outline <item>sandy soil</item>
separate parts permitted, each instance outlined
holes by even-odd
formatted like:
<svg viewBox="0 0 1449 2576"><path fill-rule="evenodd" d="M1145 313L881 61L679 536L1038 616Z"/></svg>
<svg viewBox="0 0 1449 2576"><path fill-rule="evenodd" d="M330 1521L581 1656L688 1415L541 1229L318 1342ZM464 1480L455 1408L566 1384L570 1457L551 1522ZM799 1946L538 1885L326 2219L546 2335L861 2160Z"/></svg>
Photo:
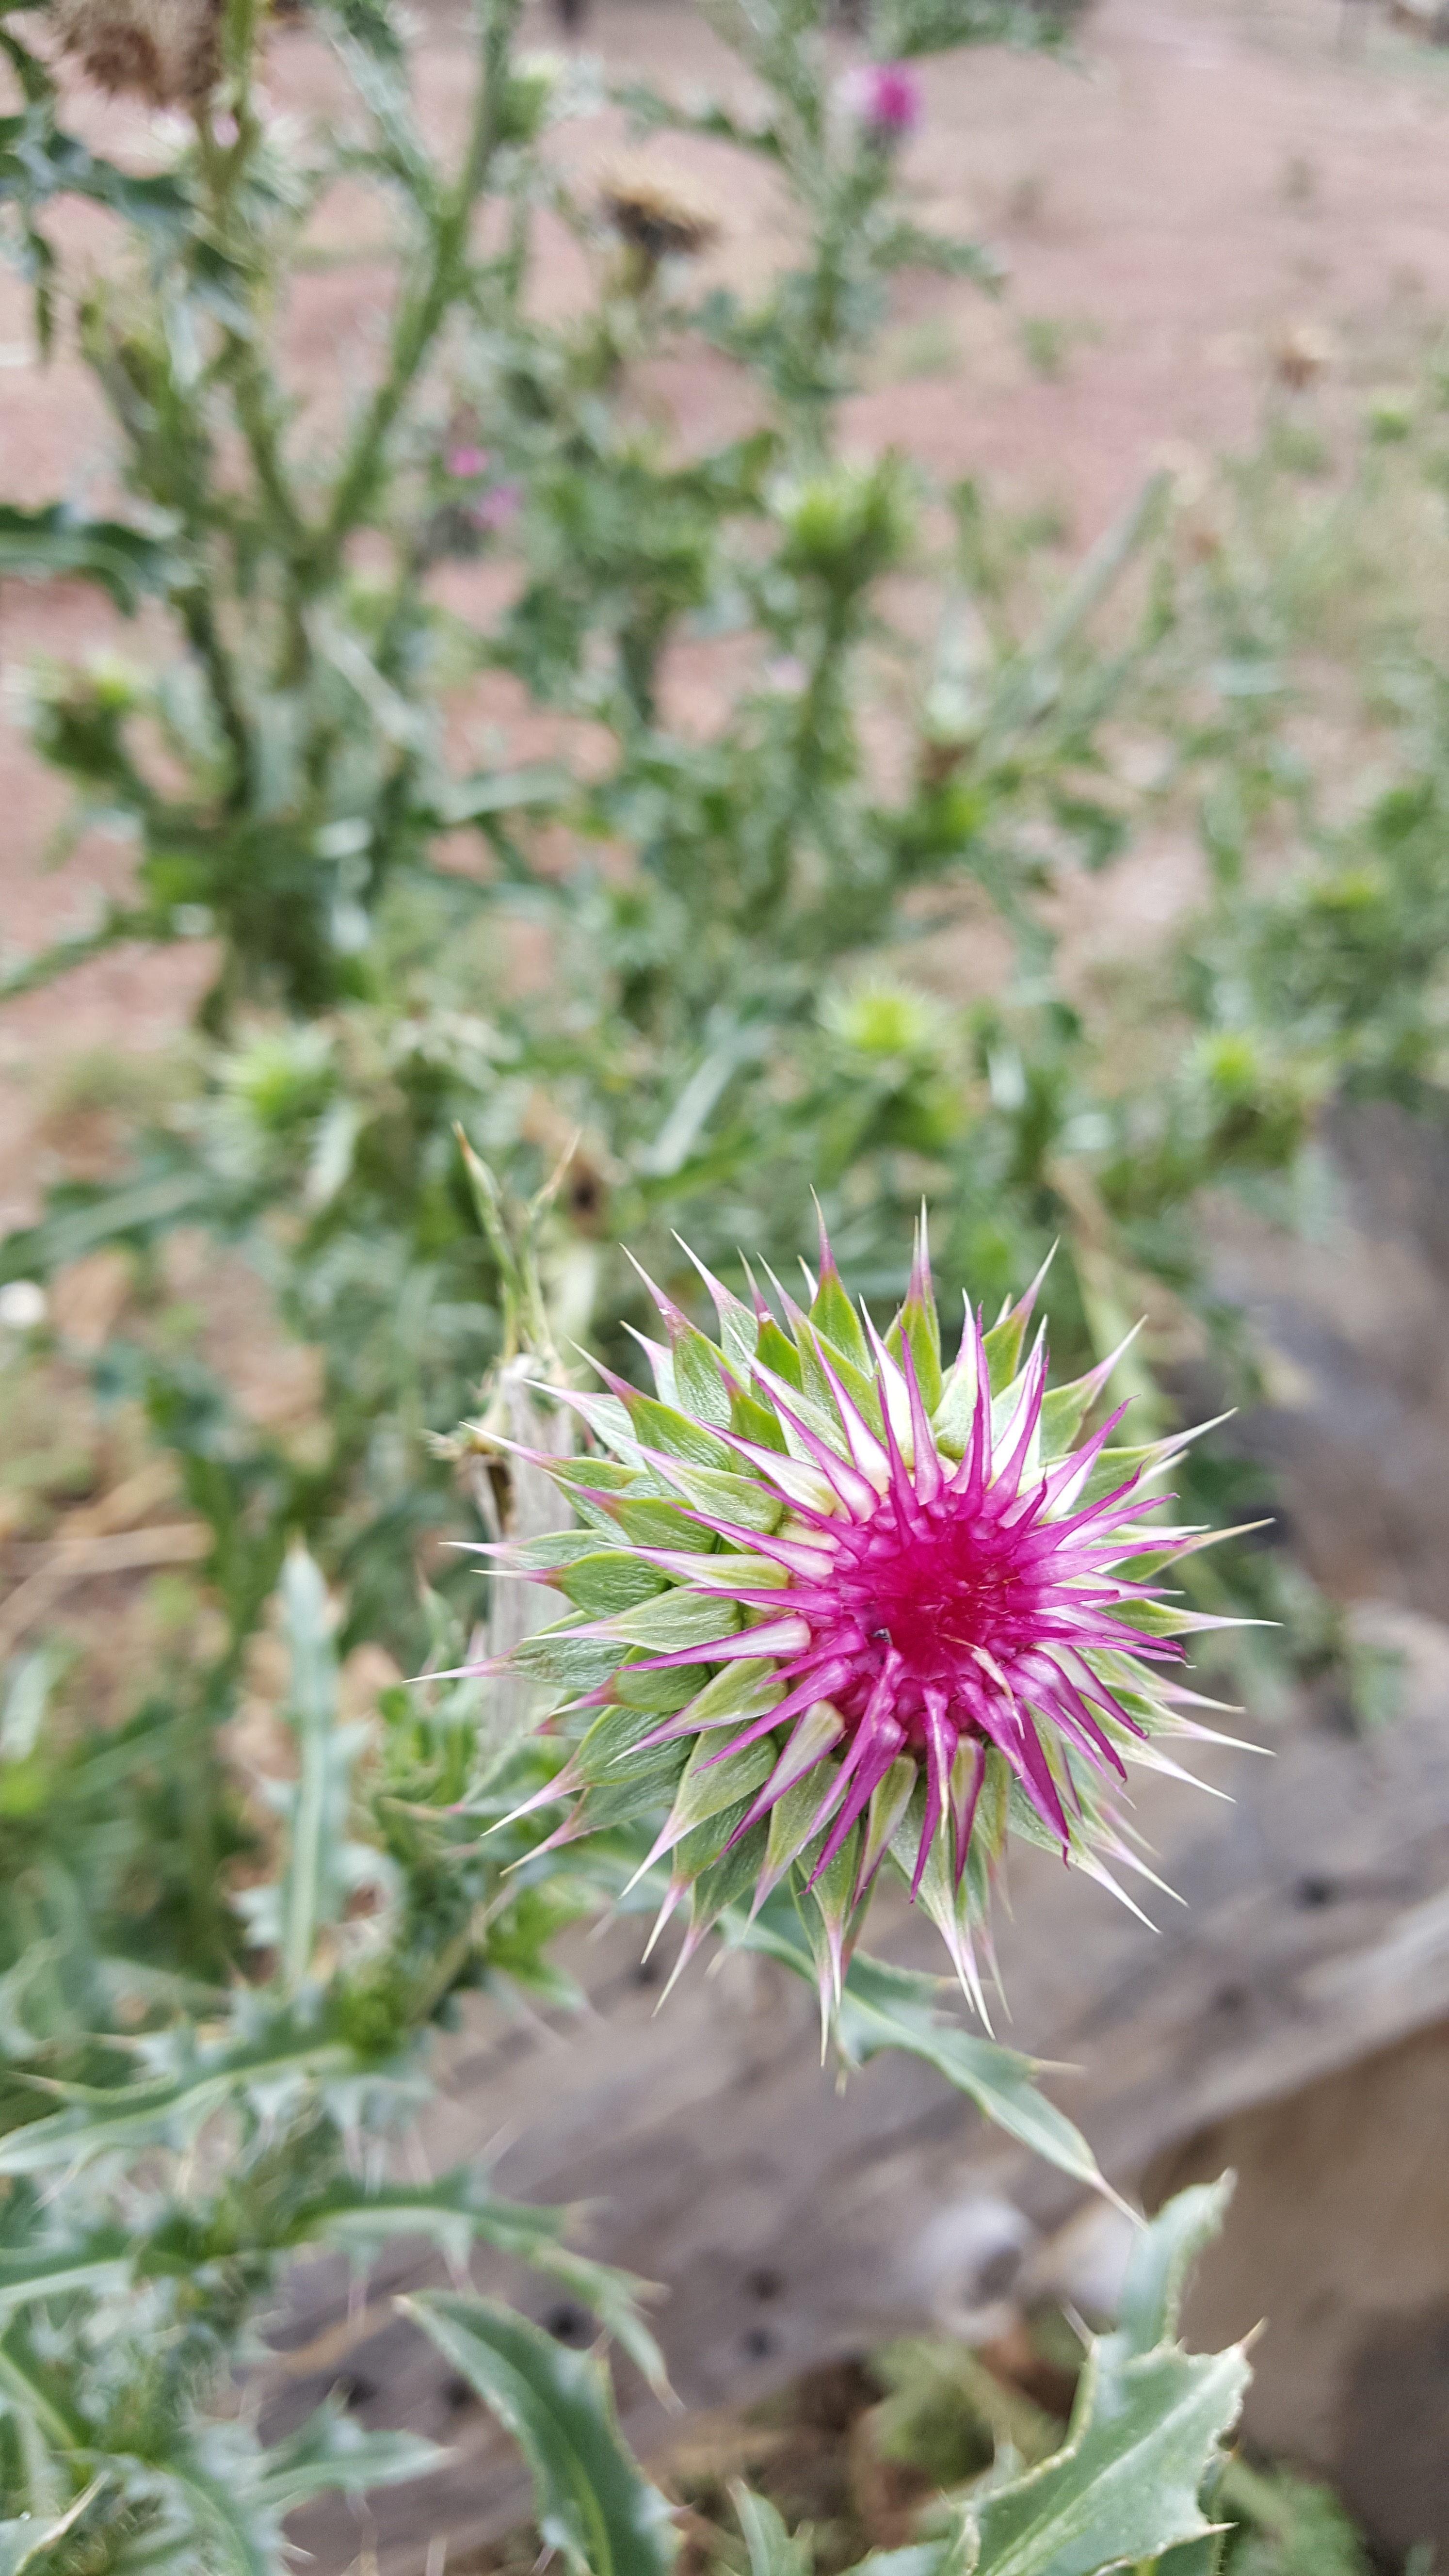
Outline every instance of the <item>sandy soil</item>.
<svg viewBox="0 0 1449 2576"><path fill-rule="evenodd" d="M1325 324L1337 342L1339 393L1396 373L1449 308L1449 61L1338 0L1100 0L1075 67L990 48L926 65L928 113L904 173L923 220L988 238L1009 262L1009 292L994 304L969 285L923 277L904 279L868 385L849 405L848 436L861 450L896 441L940 475L981 474L1010 503L1054 505L1077 545L1089 542L1155 463L1250 437L1275 343L1297 323ZM156 1047L184 1018L204 961L136 953L108 959L54 993L11 1007L0 1026L0 1225L26 1214L47 1165L33 1110L58 1059L92 1046ZM32 356L24 292L8 281L0 291L0 375L6 493L31 504L59 493L110 498L109 434L95 392L70 353L44 368ZM375 213L337 200L318 229L323 262L300 282L290 334L305 436L324 441L368 365L388 290ZM13 954L83 922L128 873L126 848L93 838L62 873L45 873L42 854L65 801L16 731L13 693L0 730L0 948ZM701 21L671 0L599 0L587 37L613 67L741 94L745 77ZM80 586L32 590L12 581L0 601L0 652L11 686L31 654L65 656L148 643ZM767 185L733 164L714 173L729 220L717 267L743 285L779 258L779 215ZM737 382L720 362L664 369L654 388L687 443L719 433L740 401ZM434 4L422 21L420 76L427 119L444 133L457 122L465 41L462 11ZM303 26L274 34L270 82L278 108L325 116L338 92L326 55ZM154 146L138 113L83 99L76 120L113 151L144 156ZM567 307L585 290L578 253L560 238L543 262L546 300ZM81 208L65 215L66 236L87 265L106 259L108 219ZM587 169L615 139L605 123L568 129L566 155ZM710 153L688 152L708 185Z"/></svg>

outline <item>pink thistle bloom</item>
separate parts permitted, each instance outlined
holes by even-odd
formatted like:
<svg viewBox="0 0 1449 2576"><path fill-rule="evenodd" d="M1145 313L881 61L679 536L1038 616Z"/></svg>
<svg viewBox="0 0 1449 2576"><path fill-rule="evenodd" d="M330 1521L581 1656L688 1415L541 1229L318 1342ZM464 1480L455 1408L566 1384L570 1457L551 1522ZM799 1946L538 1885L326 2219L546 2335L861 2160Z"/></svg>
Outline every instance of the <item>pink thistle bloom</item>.
<svg viewBox="0 0 1449 2576"><path fill-rule="evenodd" d="M916 129L921 119L923 104L919 84L908 68L902 63L858 64L841 81L839 95L845 111L871 141L888 146L900 142Z"/></svg>
<svg viewBox="0 0 1449 2576"><path fill-rule="evenodd" d="M574 1799L556 1842L670 1807L643 1867L671 1862L662 1921L689 1895L687 1955L723 1909L791 1882L815 1942L827 2004L883 1861L889 1858L940 1927L966 1990L984 2013L975 1943L989 1944L990 1883L1011 1832L1048 1846L1122 1896L1107 1858L1149 1876L1113 1816L1129 1762L1176 1771L1158 1739L1209 1734L1185 1713L1197 1701L1174 1680L1184 1631L1221 1624L1180 1607L1151 1577L1204 1540L1204 1532L1157 1525L1166 1497L1145 1490L1186 1447L1190 1432L1134 1449L1112 1446L1124 1409L1079 1439L1118 1356L1050 1394L1043 1334L1024 1350L1036 1286L988 1331L968 1305L958 1354L945 1369L922 1231L907 1300L884 1338L849 1302L822 1232L820 1276L807 1314L780 1292L787 1331L760 1296L748 1307L700 1268L720 1320L716 1345L650 1284L669 1341L643 1343L656 1383L652 1397L605 1372L605 1395L567 1395L606 1455L539 1462L568 1487L585 1527L502 1555L503 1568L558 1587L573 1613L520 1648L514 1665L555 1686L554 1724L595 1713L561 1773L530 1804Z"/></svg>
<svg viewBox="0 0 1449 2576"><path fill-rule="evenodd" d="M496 533L511 523L521 509L523 497L521 485L511 482L503 482L496 485L467 506L467 515L474 528L485 533Z"/></svg>
<svg viewBox="0 0 1449 2576"><path fill-rule="evenodd" d="M447 451L445 458L445 468L451 478L462 481L473 481L482 477L487 471L491 460L489 452L476 445L460 444Z"/></svg>

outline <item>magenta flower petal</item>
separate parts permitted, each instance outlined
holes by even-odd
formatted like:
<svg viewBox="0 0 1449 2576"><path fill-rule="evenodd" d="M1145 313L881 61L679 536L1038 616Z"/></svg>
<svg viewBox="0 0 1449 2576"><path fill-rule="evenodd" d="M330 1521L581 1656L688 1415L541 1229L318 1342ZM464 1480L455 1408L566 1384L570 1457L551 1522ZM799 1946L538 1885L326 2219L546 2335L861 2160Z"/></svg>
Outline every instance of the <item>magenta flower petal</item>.
<svg viewBox="0 0 1449 2576"><path fill-rule="evenodd" d="M846 74L840 85L841 102L847 112L872 141L889 144L902 139L918 126L923 111L919 83L906 65L897 62L860 64Z"/></svg>

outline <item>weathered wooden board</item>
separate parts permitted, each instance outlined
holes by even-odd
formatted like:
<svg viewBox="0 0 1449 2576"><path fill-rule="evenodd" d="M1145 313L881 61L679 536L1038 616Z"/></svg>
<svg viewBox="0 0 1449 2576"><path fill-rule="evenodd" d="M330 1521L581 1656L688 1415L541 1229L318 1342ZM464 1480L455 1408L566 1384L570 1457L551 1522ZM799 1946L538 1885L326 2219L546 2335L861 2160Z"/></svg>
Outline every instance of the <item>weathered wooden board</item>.
<svg viewBox="0 0 1449 2576"><path fill-rule="evenodd" d="M1199 2268L1185 2311L1187 2333L1204 2348L1219 2348L1262 2318L1244 2430L1262 2448L1329 2478L1390 2566L1402 2564L1415 2544L1433 2543L1440 2564L1449 2543L1449 2025L1444 2022L1283 2099L1235 2113L1159 2159L1147 2179L1154 2199L1231 2167L1238 2175L1229 2228Z"/></svg>
<svg viewBox="0 0 1449 2576"><path fill-rule="evenodd" d="M670 2285L661 2333L680 2395L692 2409L745 2399L833 2352L979 2304L982 2239L966 2215L983 2192L1007 2196L1041 2228L1067 2216L1073 2188L1000 2141L933 2073L911 2060L884 2058L840 2091L820 2064L813 1998L768 1962L734 1957L656 2010L657 1986L639 1974L640 1925L628 1921L575 1948L591 2011L578 2025L509 2025L485 2009L451 2047L425 2147L435 2169L500 2145L499 2186L526 2198L590 2202L588 2249ZM1392 1726L1364 1741L1306 1702L1278 1738L1271 1763L1247 1753L1201 1755L1197 1767L1236 1804L1153 1779L1137 1814L1184 1906L1153 1903L1162 1929L1151 1934L1091 1884L1032 1853L1016 1868L1001 1949L1015 2044L1082 2069L1056 2087L1113 2178L1129 2188L1159 2152L1209 2123L1273 2100L1449 2013L1449 1631L1411 1613L1386 1614L1409 1655L1404 1705ZM348 2325L337 2276L317 2266L296 2281L277 2421L311 2404L343 2375L364 2421L405 2421L455 2446L452 2465L428 2488L379 2495L371 2538L383 2576L415 2576L432 2533L477 2538L515 2518L526 2500L513 2454L375 2287L366 2314ZM870 1945L916 1965L937 1964L931 1928L898 1905L874 1919ZM357 2523L337 2512L310 2518L304 2532L323 2576L339 2576L361 2546ZM669 2418L624 2379L626 2428L646 2453L669 2436ZM567 2337L576 2327L561 2301L524 2282L521 2302Z"/></svg>

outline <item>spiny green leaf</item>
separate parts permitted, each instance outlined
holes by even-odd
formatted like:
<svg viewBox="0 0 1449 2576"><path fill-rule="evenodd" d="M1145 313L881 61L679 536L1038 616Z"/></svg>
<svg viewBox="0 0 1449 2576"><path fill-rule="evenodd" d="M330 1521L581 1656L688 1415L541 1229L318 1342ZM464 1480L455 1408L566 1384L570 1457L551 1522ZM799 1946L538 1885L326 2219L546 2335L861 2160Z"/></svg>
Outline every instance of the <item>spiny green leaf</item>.
<svg viewBox="0 0 1449 2576"><path fill-rule="evenodd" d="M976 2576L1098 2576L1098 2571L1159 2555L1165 2549L1201 2537L1212 2528L1198 2506L1199 2490L1237 2416L1251 2371L1240 2348L1198 2357L1168 2346L1129 2361L1113 2378L1113 2405L1105 2410L1099 2403L1095 2355L1090 2357L1069 2443L1047 2463L983 2501L979 2511L980 2547Z"/></svg>
<svg viewBox="0 0 1449 2576"><path fill-rule="evenodd" d="M732 2485L730 2494L749 2553L750 2576L813 2576L814 2552L808 2535L792 2539L781 2516L769 2500L748 2490L741 2484Z"/></svg>
<svg viewBox="0 0 1449 2576"><path fill-rule="evenodd" d="M692 1883L717 1862L736 1861L738 1853L748 1846L755 1855L762 1855L766 1844L766 1830L763 1821L731 1851L731 1842L748 1815L751 1800L748 1794L719 1809L686 1832L673 1848L672 1867L681 1878Z"/></svg>
<svg viewBox="0 0 1449 2576"><path fill-rule="evenodd" d="M874 2551L863 2561L847 2572L847 2576L942 2576L944 2543L928 2542L885 2551Z"/></svg>
<svg viewBox="0 0 1449 2576"><path fill-rule="evenodd" d="M683 1709L704 1687L711 1668L698 1663L654 1669L627 1660L619 1665L611 1679L610 1696L613 1702L633 1710L650 1712L660 1720Z"/></svg>
<svg viewBox="0 0 1449 2576"><path fill-rule="evenodd" d="M1119 2306L1117 2328L1108 2343L1125 2359L1143 2354L1176 2336L1181 2301L1188 2271L1200 2253L1220 2233L1234 2191L1235 2177L1227 2172L1214 2184L1191 2186L1174 2196L1137 2238L1132 2247Z"/></svg>
<svg viewBox="0 0 1449 2576"><path fill-rule="evenodd" d="M559 2551L572 2576L666 2576L678 2552L670 2505L639 2469L619 2437L606 2374L592 2357L564 2349L532 2324L494 2301L427 2291L402 2303L518 2442L534 2475L539 2529L545 2545Z"/></svg>
<svg viewBox="0 0 1449 2576"><path fill-rule="evenodd" d="M323 2405L292 2434L257 2456L250 2484L255 2500L266 2510L286 2513L319 2494L340 2491L355 2494L428 2475L443 2463L448 2454L430 2440L400 2430L363 2428L336 2405Z"/></svg>
<svg viewBox="0 0 1449 2576"><path fill-rule="evenodd" d="M124 614L134 614L143 596L163 592L176 571L175 560L165 546L120 522L85 517L58 501L31 511L0 503L0 578L13 573L31 578L86 579L101 585Z"/></svg>
<svg viewBox="0 0 1449 2576"><path fill-rule="evenodd" d="M1280 2469L1255 2470L1238 2457L1229 2457L1210 2495L1208 2508L1238 2527L1230 2534L1232 2576L1369 2576L1370 2559L1363 2539L1328 2488ZM1191 2565L1185 2550L1162 2560L1156 2576L1217 2576L1217 2565ZM1410 2552L1408 2569L1429 2558L1429 2551ZM1219 2542L1220 2561L1227 2553Z"/></svg>
<svg viewBox="0 0 1449 2576"><path fill-rule="evenodd" d="M1140 2562L1144 2569L1150 2565L1152 2576L1221 2576L1229 2533L1225 2530L1215 2530L1171 2549L1149 2562ZM1341 2576L1339 2571L1321 2567L1315 2559L1311 2570L1304 2570L1304 2576ZM1362 2571L1354 2570L1352 2576L1362 2576Z"/></svg>
<svg viewBox="0 0 1449 2576"><path fill-rule="evenodd" d="M863 2065L886 2049L898 2048L922 2058L976 2103L984 2116L1071 2177L1105 2193L1109 2189L1081 2132L1039 2092L1032 2060L965 2031L938 2008L945 1982L888 1965L857 1950L847 1969L837 2031L841 2052L851 2064ZM732 1918L730 1938L765 1950L815 1985L816 1977L808 1943L795 1909L776 1898L747 1926Z"/></svg>
<svg viewBox="0 0 1449 2576"><path fill-rule="evenodd" d="M254 2036L249 2033L214 2047L180 2046L178 2072L110 2088L53 2082L46 2088L64 2100L66 2108L0 2137L0 2175L53 2175L109 2152L133 2153L150 2144L187 2142L210 2115L243 2091L275 2105L316 2086L388 2078L387 2069L371 2069L355 2050L325 2028L296 2025L284 2016Z"/></svg>
<svg viewBox="0 0 1449 2576"><path fill-rule="evenodd" d="M656 2389L667 2385L662 2356L638 2313L637 2303L651 2287L636 2276L578 2254L563 2241L573 2214L567 2209L524 2205L496 2196L477 2167L463 2167L429 2185L386 2185L370 2191L362 2183L343 2178L297 2214L288 2231L288 2243L325 2242L345 2251L365 2269L401 2234L419 2234L431 2241L448 2260L462 2264L475 2240L485 2242L568 2284L617 2339Z"/></svg>
<svg viewBox="0 0 1449 2576"><path fill-rule="evenodd" d="M161 173L137 177L91 152L82 142L52 125L44 110L0 119L0 203L11 201L33 210L58 193L77 194L101 204L132 223L159 246L173 247L184 237L194 212L188 193L176 179Z"/></svg>
<svg viewBox="0 0 1449 2576"><path fill-rule="evenodd" d="M765 1657L738 1658L720 1668L689 1702L689 1716L694 1730L718 1729L729 1720L751 1719L763 1715L784 1696L785 1686L778 1678L775 1666Z"/></svg>
<svg viewBox="0 0 1449 2576"><path fill-rule="evenodd" d="M1087 1376L1065 1385L1047 1390L1042 1399L1040 1422L1040 1442L1043 1461L1049 1463L1064 1457L1071 1449L1081 1430L1096 1391L1092 1376Z"/></svg>
<svg viewBox="0 0 1449 2576"><path fill-rule="evenodd" d="M553 764L538 764L531 767L481 774L452 783L440 799L433 818L443 830L513 811L561 804L572 787L567 771Z"/></svg>
<svg viewBox="0 0 1449 2576"><path fill-rule="evenodd" d="M124 2287L131 2275L134 2240L120 2227L101 2227L73 2245L0 2252L0 2318L26 2303L78 2291L101 2295Z"/></svg>
<svg viewBox="0 0 1449 2576"><path fill-rule="evenodd" d="M667 1802L683 1766L684 1748L678 1745L644 1757L620 1770L616 1779L590 1788L571 1816L568 1840L578 1839L584 1832L591 1836L636 1823L640 1818L654 1815Z"/></svg>
<svg viewBox="0 0 1449 2576"><path fill-rule="evenodd" d="M874 2551L846 2576L974 2576L979 2544L975 2522L966 2508L957 2507L951 2527L943 2537L898 2550Z"/></svg>
<svg viewBox="0 0 1449 2576"><path fill-rule="evenodd" d="M1034 2061L989 2040L973 2036L937 2009L931 1981L857 1953L847 1977L841 2016L841 2046L854 2062L864 2063L885 2048L901 2048L921 2057L973 2100L983 2116L1059 2169L1102 2192L1108 2189L1082 2132L1040 2092Z"/></svg>
<svg viewBox="0 0 1449 2576"><path fill-rule="evenodd" d="M319 1569L303 1546L293 1545L285 1559L281 1587L284 1628L291 1659L291 1679L287 1713L298 1741L299 1778L289 1801L287 1851L280 1893L279 1941L281 1973L286 1987L295 1994L308 1978L319 1932L337 1918L348 1892L345 1852L353 1764L366 1730L337 1726L337 1669L328 1592Z"/></svg>

